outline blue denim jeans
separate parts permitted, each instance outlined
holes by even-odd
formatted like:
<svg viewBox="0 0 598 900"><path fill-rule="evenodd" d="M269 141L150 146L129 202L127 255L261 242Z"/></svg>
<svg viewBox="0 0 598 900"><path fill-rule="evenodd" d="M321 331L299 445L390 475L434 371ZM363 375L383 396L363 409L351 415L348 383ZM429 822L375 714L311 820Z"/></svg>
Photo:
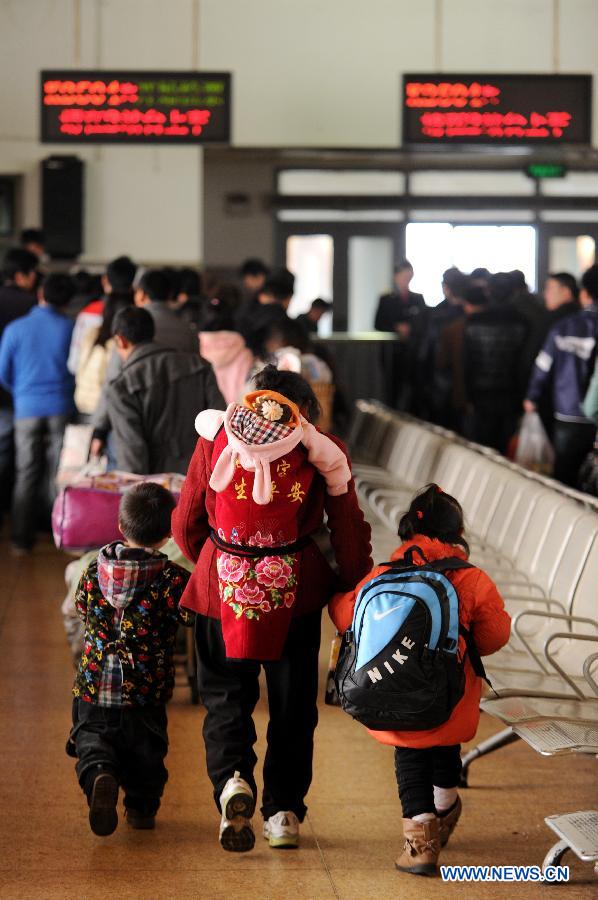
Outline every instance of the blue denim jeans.
<svg viewBox="0 0 598 900"><path fill-rule="evenodd" d="M44 501L50 506L55 496L54 480L58 466L65 428L70 418L67 414L56 416L15 419L15 460L16 474L12 508L12 538L14 543L20 547L30 549L35 541L40 505L40 494L43 488L44 476L48 476L44 492L48 494Z"/></svg>
<svg viewBox="0 0 598 900"><path fill-rule="evenodd" d="M9 508L11 499L14 474L14 439L13 410L9 407L0 407L0 517Z"/></svg>

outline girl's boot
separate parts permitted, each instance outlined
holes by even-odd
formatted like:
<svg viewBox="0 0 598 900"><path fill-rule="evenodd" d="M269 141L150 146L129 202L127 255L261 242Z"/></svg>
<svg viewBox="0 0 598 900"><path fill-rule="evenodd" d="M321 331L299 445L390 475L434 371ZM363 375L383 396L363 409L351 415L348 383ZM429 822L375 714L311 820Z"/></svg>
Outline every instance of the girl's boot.
<svg viewBox="0 0 598 900"><path fill-rule="evenodd" d="M403 819L404 844L402 853L395 863L397 869L414 874L428 876L437 876L437 866L440 850L439 824L435 816L427 821L417 821L413 819Z"/></svg>

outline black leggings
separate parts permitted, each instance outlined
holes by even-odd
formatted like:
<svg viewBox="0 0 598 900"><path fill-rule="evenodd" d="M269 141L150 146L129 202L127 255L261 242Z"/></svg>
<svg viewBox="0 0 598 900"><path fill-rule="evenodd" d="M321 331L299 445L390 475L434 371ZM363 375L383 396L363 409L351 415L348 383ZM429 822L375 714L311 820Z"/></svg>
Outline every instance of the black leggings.
<svg viewBox="0 0 598 900"><path fill-rule="evenodd" d="M420 749L395 747L395 769L404 818L412 818L418 814L435 812L433 787L452 788L459 784L461 769L460 745L452 745Z"/></svg>

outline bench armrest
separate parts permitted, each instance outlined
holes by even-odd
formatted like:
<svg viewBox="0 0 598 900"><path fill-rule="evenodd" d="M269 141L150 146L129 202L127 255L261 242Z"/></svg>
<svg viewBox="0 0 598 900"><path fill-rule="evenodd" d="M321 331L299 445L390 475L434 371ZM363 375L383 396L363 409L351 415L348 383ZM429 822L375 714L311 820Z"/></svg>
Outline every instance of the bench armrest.
<svg viewBox="0 0 598 900"><path fill-rule="evenodd" d="M547 639L544 646L544 652L547 660L554 669L569 685L582 700L587 700L588 698L572 679L555 660L550 651L550 646L553 641L559 639L578 640L598 642L598 635L593 635L581 634L573 632L556 632ZM589 673L589 668L593 660L598 658L598 652L586 658L583 665L583 674L585 679L594 692L598 694L598 686ZM577 617L578 621L593 623L598 629L598 623Z"/></svg>

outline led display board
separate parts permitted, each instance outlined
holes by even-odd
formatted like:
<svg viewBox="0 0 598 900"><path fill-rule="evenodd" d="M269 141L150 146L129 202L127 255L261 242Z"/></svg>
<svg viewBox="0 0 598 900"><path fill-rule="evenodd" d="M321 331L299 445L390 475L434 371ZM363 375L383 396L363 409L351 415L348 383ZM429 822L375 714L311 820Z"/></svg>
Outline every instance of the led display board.
<svg viewBox="0 0 598 900"><path fill-rule="evenodd" d="M589 144L591 140L592 77L585 75L525 75L439 74L404 74L402 96L403 124L403 142L407 145L428 145L475 144L496 145Z"/></svg>
<svg viewBox="0 0 598 900"><path fill-rule="evenodd" d="M231 97L231 78L229 73L177 72L113 70L81 71L41 71L41 140L46 143L65 144L98 144L103 143L126 144L153 144L226 143L230 141Z"/></svg>

